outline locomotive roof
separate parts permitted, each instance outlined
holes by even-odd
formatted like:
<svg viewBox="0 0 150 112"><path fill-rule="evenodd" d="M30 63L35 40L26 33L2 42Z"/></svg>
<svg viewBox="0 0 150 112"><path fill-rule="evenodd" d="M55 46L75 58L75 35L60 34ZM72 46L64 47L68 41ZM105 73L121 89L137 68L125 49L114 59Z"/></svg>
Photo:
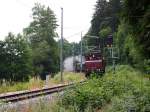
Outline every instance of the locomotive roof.
<svg viewBox="0 0 150 112"><path fill-rule="evenodd" d="M88 52L90 53L86 53L85 56L88 56L94 54L99 54L100 56L101 52Z"/></svg>

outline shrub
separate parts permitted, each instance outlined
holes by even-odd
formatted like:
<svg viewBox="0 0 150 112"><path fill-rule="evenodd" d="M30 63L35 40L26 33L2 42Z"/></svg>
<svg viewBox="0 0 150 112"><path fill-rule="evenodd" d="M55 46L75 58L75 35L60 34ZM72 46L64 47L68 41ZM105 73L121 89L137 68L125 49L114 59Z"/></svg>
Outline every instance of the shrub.
<svg viewBox="0 0 150 112"><path fill-rule="evenodd" d="M77 105L75 106L82 112L86 111L89 106L92 111L93 111L101 109L109 104L111 104L110 108L109 109L105 109L104 111L113 112L122 112L126 111L130 109L134 109L138 112L144 112L144 108L148 108L147 105L150 104L150 84L148 80L144 78L141 74L141 73L127 65L122 65L117 67L117 71L116 74L108 73L106 73L104 77L100 78L97 78L93 77L93 78L88 80L86 84L82 85L77 85L71 90L66 91L63 96L61 101L63 106L67 109L68 105L71 106Z"/></svg>

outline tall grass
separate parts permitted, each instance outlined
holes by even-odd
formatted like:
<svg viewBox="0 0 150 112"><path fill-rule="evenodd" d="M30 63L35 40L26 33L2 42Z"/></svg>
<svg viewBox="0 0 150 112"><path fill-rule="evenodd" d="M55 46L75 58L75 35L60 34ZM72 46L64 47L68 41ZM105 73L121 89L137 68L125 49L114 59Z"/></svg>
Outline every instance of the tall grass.
<svg viewBox="0 0 150 112"><path fill-rule="evenodd" d="M144 112L150 103L150 82L143 77L143 74L129 66L125 65L122 65L117 67L115 75L111 72L105 74L104 77L100 78L96 78L96 77L91 79L85 84L81 86L82 85L78 85L72 90L67 91L62 98L61 103L63 108L68 109L68 107L72 107L77 106L74 108L78 108L79 112L85 112L90 109L91 112L93 111L95 112L99 111L108 112L125 112L131 110L129 109L134 109L138 112Z"/></svg>
<svg viewBox="0 0 150 112"><path fill-rule="evenodd" d="M4 82L0 87L0 93L12 92L24 90L30 90L43 87L44 83L44 81L43 81L38 78L33 78L28 81L30 82L15 82L17 83L13 82L13 83L8 82Z"/></svg>
<svg viewBox="0 0 150 112"><path fill-rule="evenodd" d="M65 73L64 71L63 76L64 83L79 82L79 81L84 80L86 79L84 74L82 73L66 72ZM52 78L51 78L49 82L56 83L56 84L61 83L60 78L61 80L60 76L61 76L59 72L58 74L57 74Z"/></svg>
<svg viewBox="0 0 150 112"><path fill-rule="evenodd" d="M31 90L41 88L45 86L46 85L45 81L44 81L39 78L32 78L28 81L30 82L15 82L17 83L13 82L13 83L8 82L4 82L0 87L0 93L12 92L24 90ZM85 76L81 73L80 73L64 72L63 79L64 79L64 83L78 82L85 79ZM47 86L49 87L59 84L63 83L60 80L60 74L61 73L57 74L52 78L49 79L48 82Z"/></svg>
<svg viewBox="0 0 150 112"><path fill-rule="evenodd" d="M100 78L94 77L87 82L86 84L82 85L76 85L73 89L69 89L65 92L63 94L58 100L54 100L50 102L41 101L28 107L26 112L127 112L133 110L137 112L149 112L150 110L150 82L143 75L143 74L129 66L121 65L123 66L118 66L116 70L117 70L115 74L111 72L105 74L104 77ZM53 80L57 82L58 81L59 83L59 78L56 78L59 76L56 76Z"/></svg>

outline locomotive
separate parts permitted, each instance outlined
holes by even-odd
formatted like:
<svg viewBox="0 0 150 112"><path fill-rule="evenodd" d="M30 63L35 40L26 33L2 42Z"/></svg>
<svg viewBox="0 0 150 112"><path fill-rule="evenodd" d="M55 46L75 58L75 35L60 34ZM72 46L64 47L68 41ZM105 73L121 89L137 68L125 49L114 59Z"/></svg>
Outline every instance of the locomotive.
<svg viewBox="0 0 150 112"><path fill-rule="evenodd" d="M92 52L85 55L85 72L86 76L88 76L93 72L98 74L102 74L105 73L105 62L104 58L100 52Z"/></svg>
<svg viewBox="0 0 150 112"><path fill-rule="evenodd" d="M96 73L100 75L104 74L105 72L106 62L103 50L104 50L105 47L112 47L113 40L113 36L112 35L108 35L108 37L104 39L96 38L92 39L94 45L92 45L93 48L89 50L89 48L85 54L84 52L84 59L85 57L83 64L82 63L83 68L82 71L85 72L86 76L90 76L91 73ZM76 64L75 69L76 67L75 71L81 71L80 68L80 63L76 63L75 66Z"/></svg>

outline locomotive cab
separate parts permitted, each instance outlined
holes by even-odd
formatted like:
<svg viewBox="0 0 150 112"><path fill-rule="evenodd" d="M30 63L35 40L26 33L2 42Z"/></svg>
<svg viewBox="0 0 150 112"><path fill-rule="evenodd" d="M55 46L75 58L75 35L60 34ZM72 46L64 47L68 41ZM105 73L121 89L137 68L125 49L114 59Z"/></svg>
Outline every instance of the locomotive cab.
<svg viewBox="0 0 150 112"><path fill-rule="evenodd" d="M93 73L103 74L105 71L105 62L104 57L100 54L102 53L96 52L92 52L94 53L90 53L85 56L85 68L86 76L90 75L90 73L95 72Z"/></svg>

